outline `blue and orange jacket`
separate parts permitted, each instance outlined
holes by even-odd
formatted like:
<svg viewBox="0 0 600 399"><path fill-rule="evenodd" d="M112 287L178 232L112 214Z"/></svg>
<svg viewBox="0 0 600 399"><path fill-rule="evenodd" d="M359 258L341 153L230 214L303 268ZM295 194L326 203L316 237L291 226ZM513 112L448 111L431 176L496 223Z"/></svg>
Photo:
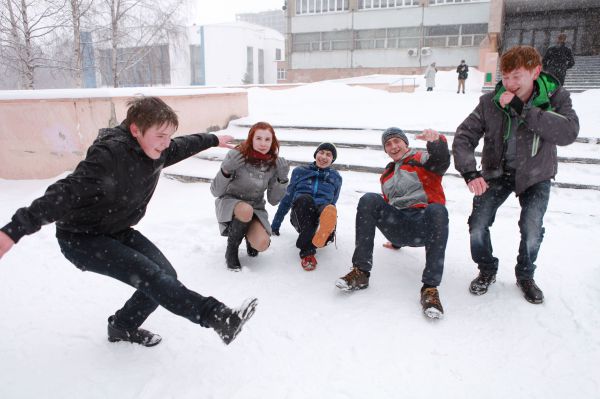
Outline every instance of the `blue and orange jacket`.
<svg viewBox="0 0 600 399"><path fill-rule="evenodd" d="M280 203L271 225L273 230L279 230L282 222L297 197L302 194L310 194L313 198L317 206L331 204L335 205L339 196L342 183L342 176L335 170L330 168L320 169L314 163L297 167L293 170L286 194Z"/></svg>
<svg viewBox="0 0 600 399"><path fill-rule="evenodd" d="M422 208L431 203L445 204L445 195L441 184L443 175L450 165L450 154L445 136L441 135L439 139L433 142L427 142L427 151L411 149L398 162L389 162L380 178L383 196L387 203L399 209L413 207Z"/></svg>

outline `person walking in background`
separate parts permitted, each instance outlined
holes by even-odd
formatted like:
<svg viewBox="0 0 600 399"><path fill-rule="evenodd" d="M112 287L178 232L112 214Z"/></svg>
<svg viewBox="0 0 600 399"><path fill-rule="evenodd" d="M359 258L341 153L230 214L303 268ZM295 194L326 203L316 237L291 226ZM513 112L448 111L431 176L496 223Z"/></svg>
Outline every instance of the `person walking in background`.
<svg viewBox="0 0 600 399"><path fill-rule="evenodd" d="M474 295L484 295L495 281L499 263L498 258L494 257L489 228L493 225L497 210L513 191L518 198L521 209L519 221L520 242L515 270L517 284L527 301L536 304L543 303L543 293L534 280L535 264L544 234L543 221L550 195L551 182L557 171L557 145L565 146L574 142L579 132L578 117L573 109L569 93L561 87L556 78L541 71L541 55L531 46L518 46L512 48L500 57L501 82L497 84L495 91L481 96L477 106L458 128L453 143L454 164L457 170L464 178L470 191L474 194L472 212L468 220L470 239L471 257L478 267L479 275L470 283L469 290ZM481 158L482 171L478 171L475 151L482 136L484 140Z"/></svg>
<svg viewBox="0 0 600 399"><path fill-rule="evenodd" d="M231 148L232 137L209 134L192 134L171 139L178 127L178 118L172 108L156 97L140 97L129 102L126 119L117 127L101 129L94 143L89 147L85 159L78 164L73 173L49 186L43 196L33 201L29 207L18 209L11 222L0 229L0 258L24 236L38 231L44 225L56 221L56 235L62 254L80 270L93 272L116 279L135 288L135 292L122 308L108 318L108 340L112 342L125 341L149 347L159 344L162 337L138 327L160 306L203 327L213 328L225 343L229 344L237 335L246 321L253 315L258 300L250 297L239 309L231 309L212 297L205 297L188 289L178 280L176 271L159 249L141 233L131 227L141 220L158 183L163 168L176 163L208 148L216 146Z"/></svg>
<svg viewBox="0 0 600 399"><path fill-rule="evenodd" d="M571 68L576 64L571 50L566 44L567 35L564 33L558 34L557 45L549 47L544 56L542 63L544 72L550 73L558 79L561 85L564 85L564 82L567 70Z"/></svg>
<svg viewBox="0 0 600 399"><path fill-rule="evenodd" d="M315 161L311 164L297 167L293 170L286 194L280 203L271 226L274 234L279 236L279 230L282 222L291 207L292 211L290 218L291 223L299 234L296 245L300 251L301 265L304 270L309 271L313 270L317 267L316 248L321 248L334 240L337 217L336 203L340 193L342 182L342 176L336 171L330 167L337 157L337 149L333 143L321 143L314 152Z"/></svg>
<svg viewBox="0 0 600 399"><path fill-rule="evenodd" d="M467 64L466 64L464 59L463 59L457 68L456 72L458 73L458 85L457 94L460 93L460 92L462 88L462 93L465 94L465 82L468 77L468 73L469 69Z"/></svg>
<svg viewBox="0 0 600 399"><path fill-rule="evenodd" d="M420 134L416 135L416 139L427 141L426 150L410 149L408 139L401 129L393 127L385 130L382 135L382 145L386 153L392 160L386 167L380 179L383 196L376 193L368 193L362 196L358 203L355 227L355 249L352 260L353 268L349 273L336 281L336 285L340 290L351 291L367 288L373 263L374 240L376 229L380 230L387 240L398 246L425 247L425 267L422 274L421 304L424 315L431 318L441 318L444 314L437 287L441 283L444 267L445 251L448 238L448 214L445 204L445 197L442 185L442 178L450 164L450 155L446 138L435 130L427 129Z"/></svg>
<svg viewBox="0 0 600 399"><path fill-rule="evenodd" d="M427 68L424 74L424 79L425 77L426 83L427 91L432 91L435 86L435 78L437 71L435 62L432 62Z"/></svg>
<svg viewBox="0 0 600 399"><path fill-rule="evenodd" d="M279 144L272 126L265 122L258 122L251 127L246 140L228 152L217 174L211 184L211 192L216 198L215 203L217 220L219 224L221 235L228 237L225 256L227 268L232 271L242 271L238 255L238 249L242 240L246 238L248 256L254 257L269 247L270 243L271 228L266 209L264 195L266 190L268 202L272 205L277 205L285 194L288 182L289 163L283 158L278 156Z"/></svg>

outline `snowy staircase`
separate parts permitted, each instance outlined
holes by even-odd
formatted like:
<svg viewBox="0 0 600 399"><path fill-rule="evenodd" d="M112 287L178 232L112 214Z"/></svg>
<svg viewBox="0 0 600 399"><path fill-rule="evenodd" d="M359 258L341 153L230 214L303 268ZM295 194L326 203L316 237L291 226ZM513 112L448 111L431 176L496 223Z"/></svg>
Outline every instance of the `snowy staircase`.
<svg viewBox="0 0 600 399"><path fill-rule="evenodd" d="M280 152L289 160L292 166L312 162L314 149L323 141L333 142L338 148L338 158L333 167L341 171L363 172L380 174L389 160L382 150L380 139L381 130L373 129L328 129L275 126L281 148ZM576 143L566 147L559 147L559 172L556 180L552 183L554 187L562 188L600 190L600 185L595 181L586 177L597 176L600 172L600 143L597 139L579 138ZM175 168L165 170L165 176L187 182L210 182L216 171L197 172L198 168ZM197 154L196 160L220 162L226 153L226 149L214 148ZM246 137L249 126L244 124L238 124L234 122L224 131L219 134L229 134L240 140ZM418 131L407 131L412 148L425 148L425 143L414 139L414 134ZM451 164L446 176L461 178ZM451 146L454 132L444 132ZM480 147L475 155L480 156Z"/></svg>
<svg viewBox="0 0 600 399"><path fill-rule="evenodd" d="M572 92L581 92L592 89L600 89L600 56L575 56L575 63L574 67L568 70L566 75L564 87Z"/></svg>
<svg viewBox="0 0 600 399"><path fill-rule="evenodd" d="M577 93L593 89L600 89L600 56L575 56L575 66L568 70L565 79L564 87L571 92ZM493 90L495 88L491 86L484 86L481 91L485 93ZM496 72L496 81L501 81L501 75L499 69Z"/></svg>

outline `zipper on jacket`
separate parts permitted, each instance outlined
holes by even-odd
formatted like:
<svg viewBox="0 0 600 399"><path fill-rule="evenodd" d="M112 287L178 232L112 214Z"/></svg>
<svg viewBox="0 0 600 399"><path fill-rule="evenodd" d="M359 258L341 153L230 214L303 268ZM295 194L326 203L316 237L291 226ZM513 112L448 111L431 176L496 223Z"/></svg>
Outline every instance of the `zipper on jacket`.
<svg viewBox="0 0 600 399"><path fill-rule="evenodd" d="M319 183L319 177L321 173L319 170L317 173L315 184L313 191L313 197L316 197L317 192Z"/></svg>

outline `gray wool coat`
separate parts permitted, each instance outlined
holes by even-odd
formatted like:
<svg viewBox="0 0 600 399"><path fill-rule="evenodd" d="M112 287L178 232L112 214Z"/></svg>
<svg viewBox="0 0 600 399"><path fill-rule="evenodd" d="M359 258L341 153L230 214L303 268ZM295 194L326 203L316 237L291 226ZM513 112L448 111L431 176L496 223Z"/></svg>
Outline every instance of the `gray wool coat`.
<svg viewBox="0 0 600 399"><path fill-rule="evenodd" d="M229 178L225 177L220 169L211 184L211 192L216 198L215 202L216 214L221 234L225 236L228 223L232 220L235 206L242 201L252 205L255 215L264 227L268 234L272 233L265 205L264 193L267 192L267 199L271 205L276 206L286 193L288 182L280 183L277 178L276 167L267 165L257 166L246 162L242 167L233 172ZM224 159L230 158L237 153L238 149L231 149Z"/></svg>

